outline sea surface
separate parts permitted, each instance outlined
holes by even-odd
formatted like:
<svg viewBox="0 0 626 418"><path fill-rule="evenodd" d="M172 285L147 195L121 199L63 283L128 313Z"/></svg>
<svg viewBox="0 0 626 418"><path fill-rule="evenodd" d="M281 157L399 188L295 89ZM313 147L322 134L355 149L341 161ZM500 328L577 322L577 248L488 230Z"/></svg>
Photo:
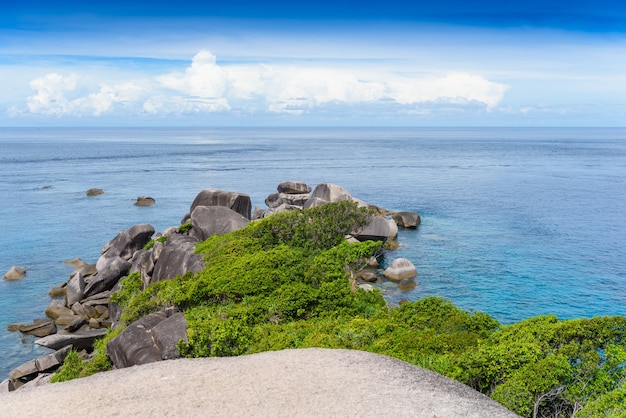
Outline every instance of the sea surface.
<svg viewBox="0 0 626 418"><path fill-rule="evenodd" d="M551 312L563 319L601 315L626 315L626 129L472 129L235 128L221 129L4 129L0 129L0 275L14 265L26 267L28 273L21 281L0 281L0 381L16 366L49 350L32 345L34 338L5 330L10 323L26 323L45 315L49 289L67 280L72 269L62 261L76 257L95 263L102 247L120 231L138 223L150 222L158 232L179 224L197 193L206 187L248 193L256 206L265 207L264 200L284 180L304 181L313 186L324 181L339 184L362 200L388 209L419 212L423 222L417 230L400 230L400 249L387 255L387 262L397 257L408 257L418 268L417 288L405 294L384 285L385 295L392 304L431 295L443 296L464 309L486 311L505 324ZM142 208L132 205L140 194L155 197L156 205ZM103 188L106 194L86 198L87 188Z"/></svg>

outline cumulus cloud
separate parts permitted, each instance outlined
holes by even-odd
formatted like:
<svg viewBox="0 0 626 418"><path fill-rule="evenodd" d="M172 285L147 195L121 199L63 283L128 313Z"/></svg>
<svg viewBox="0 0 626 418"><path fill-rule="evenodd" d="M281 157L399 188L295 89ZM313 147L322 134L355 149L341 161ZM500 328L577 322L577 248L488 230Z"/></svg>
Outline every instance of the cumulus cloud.
<svg viewBox="0 0 626 418"><path fill-rule="evenodd" d="M28 112L52 116L89 114L97 116L124 108L151 115L211 113L245 109L252 112L269 112L299 115L314 112L318 109L341 106L352 109L356 107L386 109L417 113L421 104L441 103L474 109L477 105L490 110L500 103L507 89L506 85L488 80L480 75L456 72L425 77L421 76L399 75L392 70L345 64L302 63L280 64L220 64L211 52L202 50L193 57L189 66L181 71L163 74L140 82L142 88L135 82L125 81L100 85L91 91L84 85L79 90L80 78L75 75L64 76L55 72L31 81L30 86L36 93L27 99Z"/></svg>
<svg viewBox="0 0 626 418"><path fill-rule="evenodd" d="M57 73L52 73L30 81L30 87L37 92L27 99L27 108L32 113L51 116L74 115L78 116L89 114L97 116L111 110L115 104L124 105L136 101L142 93L142 88L132 83L125 83L111 86L103 84L98 91L82 97L72 97L78 85L78 79L77 75L64 76Z"/></svg>

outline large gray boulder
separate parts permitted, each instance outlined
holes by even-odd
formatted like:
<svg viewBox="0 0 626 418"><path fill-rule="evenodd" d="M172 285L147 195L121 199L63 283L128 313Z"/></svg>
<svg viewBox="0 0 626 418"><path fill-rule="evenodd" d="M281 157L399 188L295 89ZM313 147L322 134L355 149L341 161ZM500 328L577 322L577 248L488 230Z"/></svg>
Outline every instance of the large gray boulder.
<svg viewBox="0 0 626 418"><path fill-rule="evenodd" d="M353 199L349 192L342 187L334 184L328 183L319 183L316 187L312 195L313 198L318 198L323 200L327 202L336 202L346 200L351 200Z"/></svg>
<svg viewBox="0 0 626 418"><path fill-rule="evenodd" d="M370 216L368 219L368 224L361 229L360 230L351 232L351 235L360 241L372 240L373 241L386 241L392 233L389 222L385 218L378 216Z"/></svg>
<svg viewBox="0 0 626 418"><path fill-rule="evenodd" d="M401 227L414 229L418 227L421 221L420 215L416 213L412 212L397 212L392 215L393 220L395 221L397 225Z"/></svg>
<svg viewBox="0 0 626 418"><path fill-rule="evenodd" d="M90 351L93 347L93 344L96 340L105 336L108 330L104 329L92 329L75 333L64 334L60 333L55 334L35 340L33 343L56 350L69 345L73 346L78 351L85 349Z"/></svg>
<svg viewBox="0 0 626 418"><path fill-rule="evenodd" d="M73 305L73 304L82 300L85 296L85 288L86 284L83 276L80 272L76 272L68 282L66 286L66 304L68 307Z"/></svg>
<svg viewBox="0 0 626 418"><path fill-rule="evenodd" d="M199 240L204 240L215 235L221 235L243 228L249 223L249 219L234 211L226 207L220 206L197 206L191 214L192 228L189 234Z"/></svg>
<svg viewBox="0 0 626 418"><path fill-rule="evenodd" d="M242 215L247 219L251 218L252 205L249 195L241 193L225 191L213 189L205 189L200 192L193 201L189 211L189 213L193 213L198 206L221 206L226 207Z"/></svg>
<svg viewBox="0 0 626 418"><path fill-rule="evenodd" d="M187 341L187 323L182 313L175 313L169 317L163 312L157 312L139 319L128 326L117 336L107 344L106 353L116 369L181 357L175 345L181 340Z"/></svg>
<svg viewBox="0 0 626 418"><path fill-rule="evenodd" d="M183 235L172 235L165 244L157 262L156 262L153 273L151 278L151 282L156 282L164 280L169 280L182 275L188 272L198 272L204 268L203 255L195 253L195 247L198 240L192 237Z"/></svg>
<svg viewBox="0 0 626 418"><path fill-rule="evenodd" d="M312 190L310 186L302 182L291 181L287 181L279 184L276 190L280 193L289 194L309 194Z"/></svg>
<svg viewBox="0 0 626 418"><path fill-rule="evenodd" d="M115 257L109 258L105 264L100 268L98 269L98 273L94 276L91 279L85 286L84 297L86 297L105 291L110 290L117 282L122 277L126 275L132 263L116 255Z"/></svg>
<svg viewBox="0 0 626 418"><path fill-rule="evenodd" d="M95 266L99 272L109 259L116 257L120 257L125 260L129 260L137 250L142 249L150 240L155 231L154 227L149 224L138 224L126 230L121 231L115 238L107 243L103 248L101 252L102 254Z"/></svg>
<svg viewBox="0 0 626 418"><path fill-rule="evenodd" d="M416 268L410 260L403 258L399 258L394 260L391 264L382 274L387 278L393 280L400 281L404 279L410 279L417 276L417 272Z"/></svg>

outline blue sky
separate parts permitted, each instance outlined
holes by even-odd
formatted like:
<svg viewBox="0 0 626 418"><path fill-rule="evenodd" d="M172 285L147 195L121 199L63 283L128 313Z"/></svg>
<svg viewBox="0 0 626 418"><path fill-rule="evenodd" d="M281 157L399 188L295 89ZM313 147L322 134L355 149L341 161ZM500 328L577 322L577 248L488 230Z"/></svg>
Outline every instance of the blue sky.
<svg viewBox="0 0 626 418"><path fill-rule="evenodd" d="M8 1L0 14L0 126L319 126L626 126L626 4L601 1L418 1L329 1L303 2L269 1L193 2L125 1Z"/></svg>

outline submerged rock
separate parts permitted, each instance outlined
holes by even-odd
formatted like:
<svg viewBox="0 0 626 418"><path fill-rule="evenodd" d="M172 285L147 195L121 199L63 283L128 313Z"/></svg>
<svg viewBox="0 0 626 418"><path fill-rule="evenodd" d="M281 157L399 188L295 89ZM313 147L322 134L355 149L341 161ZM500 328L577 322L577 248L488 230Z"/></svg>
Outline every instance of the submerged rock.
<svg viewBox="0 0 626 418"><path fill-rule="evenodd" d="M150 206L155 204L155 199L151 197L147 196L139 196L134 204L134 205L139 206Z"/></svg>
<svg viewBox="0 0 626 418"><path fill-rule="evenodd" d="M12 266L3 277L3 279L8 280L16 280L20 279L24 277L26 273L26 269L21 267L13 266Z"/></svg>
<svg viewBox="0 0 626 418"><path fill-rule="evenodd" d="M406 279L406 278L401 280L398 284L398 289L402 291L408 291L413 289L417 286L416 285L415 281L412 279Z"/></svg>
<svg viewBox="0 0 626 418"><path fill-rule="evenodd" d="M86 191L86 196L91 197L100 195L104 194L104 190L97 188L91 188Z"/></svg>

